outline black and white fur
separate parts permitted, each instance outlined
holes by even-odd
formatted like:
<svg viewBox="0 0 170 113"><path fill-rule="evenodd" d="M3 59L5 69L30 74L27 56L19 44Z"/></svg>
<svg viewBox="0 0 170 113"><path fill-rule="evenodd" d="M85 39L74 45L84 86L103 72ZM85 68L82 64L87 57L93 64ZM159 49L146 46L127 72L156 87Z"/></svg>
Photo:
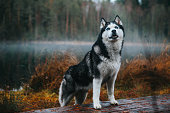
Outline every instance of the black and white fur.
<svg viewBox="0 0 170 113"><path fill-rule="evenodd" d="M119 17L120 16L116 16L114 20L110 22L106 22L104 18L101 19L100 32L100 33L97 40L93 45L91 51L90 51L86 54L84 58L79 64L69 67L69 68L66 72L60 86L59 93L59 101L61 106L66 106L74 96L75 98L75 104L82 104L84 101L87 95L88 90L92 88L93 88L93 105L95 109L100 109L101 107L99 99L100 95L100 89L102 84L106 83L107 85L108 97L112 105L113 104L117 104L119 103L115 100L114 93L114 87L118 72L120 68L121 62L121 53L123 45L124 32L124 28L123 27L122 22Z"/></svg>

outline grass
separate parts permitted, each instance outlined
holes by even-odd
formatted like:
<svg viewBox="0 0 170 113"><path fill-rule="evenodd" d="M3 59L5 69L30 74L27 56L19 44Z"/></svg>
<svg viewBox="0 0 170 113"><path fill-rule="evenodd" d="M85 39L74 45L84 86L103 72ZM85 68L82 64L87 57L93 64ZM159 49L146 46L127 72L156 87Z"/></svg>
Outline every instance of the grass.
<svg viewBox="0 0 170 113"><path fill-rule="evenodd" d="M21 102L23 98L23 95L19 93L21 92L6 91L0 91L0 111L3 112L18 112L22 110L24 106L20 103L23 103Z"/></svg>
<svg viewBox="0 0 170 113"><path fill-rule="evenodd" d="M7 112L13 112L26 111L38 109L57 107L59 107L58 96L58 89L63 77L64 72L68 69L69 66L73 65L78 63L78 58L72 54L66 53L63 55L58 55L60 56L55 55L55 57L51 59L46 59L46 62L38 65L35 68L36 72L35 73L30 80L29 84L25 84L23 90L15 92L13 91L0 91L0 111ZM144 96L153 95L170 94L170 56L168 52L169 48L165 47L165 48L160 55L151 55L147 57L140 55L129 61L127 60L123 62L116 81L115 94L116 99L128 98L132 98ZM106 85L102 86L100 100L103 101L108 100L107 97ZM90 90L87 98L84 103L92 103L92 90ZM73 105L73 100L69 105Z"/></svg>

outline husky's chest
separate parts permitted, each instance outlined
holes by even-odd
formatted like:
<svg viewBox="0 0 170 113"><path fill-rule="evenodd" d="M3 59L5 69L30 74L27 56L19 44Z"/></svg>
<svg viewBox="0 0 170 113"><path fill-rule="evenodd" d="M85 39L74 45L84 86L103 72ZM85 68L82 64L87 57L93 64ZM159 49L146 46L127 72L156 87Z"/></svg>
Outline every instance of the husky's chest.
<svg viewBox="0 0 170 113"><path fill-rule="evenodd" d="M104 43L106 47L106 50L108 53L109 58L102 56L100 56L101 62L98 66L99 71L101 75L105 77L110 76L114 75L113 74L118 72L121 64L121 55L119 53L121 49L121 46L122 42L120 41L117 42L113 44L111 43Z"/></svg>
<svg viewBox="0 0 170 113"><path fill-rule="evenodd" d="M104 56L100 56L100 59L103 61L98 65L98 69L102 77L103 76L104 77L111 76L115 73L118 72L121 64L120 59L121 61L121 57L116 55L112 57L110 58L112 59L105 58Z"/></svg>

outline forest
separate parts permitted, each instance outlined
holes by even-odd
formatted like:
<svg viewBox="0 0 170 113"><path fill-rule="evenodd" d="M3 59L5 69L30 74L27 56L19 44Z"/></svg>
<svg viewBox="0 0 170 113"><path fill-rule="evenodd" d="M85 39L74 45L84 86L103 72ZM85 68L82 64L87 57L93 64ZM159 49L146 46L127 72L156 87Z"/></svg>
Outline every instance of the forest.
<svg viewBox="0 0 170 113"><path fill-rule="evenodd" d="M170 94L170 13L170 0L0 0L0 112L25 112L39 109L39 110L47 108L55 108L59 107L59 87L65 72L70 66L78 64L84 57L86 53L90 50L92 45L100 31L99 25L102 17L109 21L113 21L115 16L119 15L123 23L125 30L124 46L122 52L122 61L115 87L115 98L118 99L133 98L157 95ZM101 101L108 101L106 85L103 85L101 89L100 98ZM87 98L83 104L88 104L93 102L92 99L93 91L89 90ZM75 104L72 100L69 106Z"/></svg>
<svg viewBox="0 0 170 113"><path fill-rule="evenodd" d="M126 35L127 40L137 41L143 39L150 39L152 38L156 40L169 40L170 34L170 2L167 0L143 0L140 2L137 0L119 0L112 2L109 0L103 0L99 2L96 0L72 0L71 2L68 0L1 0L0 5L0 40L3 41L19 40L23 41L34 40L47 40L45 41L54 40L83 40L88 41L95 40L99 31L99 26L100 18L103 17L109 21L114 19L115 15L119 15L124 23Z"/></svg>

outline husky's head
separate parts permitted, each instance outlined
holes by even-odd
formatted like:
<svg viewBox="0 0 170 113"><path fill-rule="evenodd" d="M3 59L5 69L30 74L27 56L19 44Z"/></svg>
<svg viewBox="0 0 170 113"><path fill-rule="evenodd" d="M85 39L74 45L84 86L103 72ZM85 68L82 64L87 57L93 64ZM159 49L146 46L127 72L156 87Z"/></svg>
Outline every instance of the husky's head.
<svg viewBox="0 0 170 113"><path fill-rule="evenodd" d="M104 42L116 42L120 40L121 41L122 41L125 34L124 35L124 30L122 22L119 16L117 15L114 20L115 21L108 22L103 18L101 19L101 23L100 27L101 31L101 37Z"/></svg>

